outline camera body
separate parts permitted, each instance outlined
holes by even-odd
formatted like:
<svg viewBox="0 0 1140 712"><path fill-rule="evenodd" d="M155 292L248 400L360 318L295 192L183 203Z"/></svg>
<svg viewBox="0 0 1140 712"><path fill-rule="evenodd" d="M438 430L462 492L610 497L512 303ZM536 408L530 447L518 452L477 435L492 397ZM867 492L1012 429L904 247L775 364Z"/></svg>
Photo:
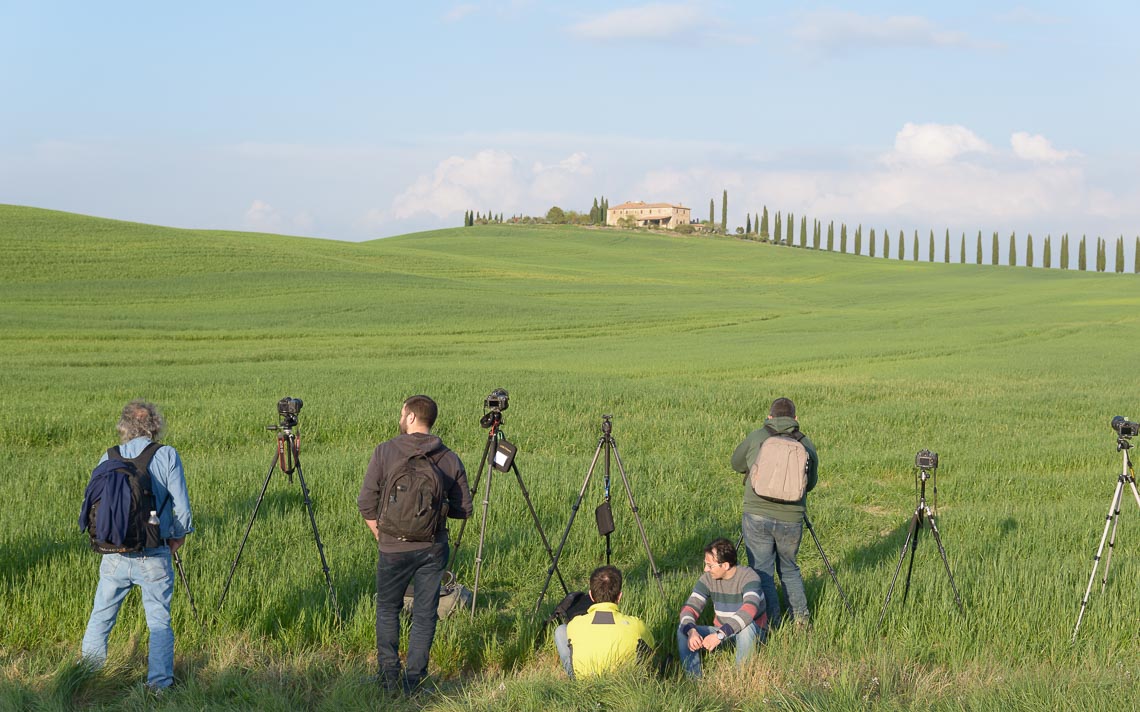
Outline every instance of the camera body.
<svg viewBox="0 0 1140 712"><path fill-rule="evenodd" d="M278 401L277 405L277 409L282 422L281 426L289 428L297 426L298 421L298 416L303 406L303 400L286 396Z"/></svg>
<svg viewBox="0 0 1140 712"><path fill-rule="evenodd" d="M1122 438L1129 439L1140 434L1140 423L1133 422L1128 420L1123 416L1118 415L1112 418L1110 425L1115 432Z"/></svg>
<svg viewBox="0 0 1140 712"><path fill-rule="evenodd" d="M916 454L915 461L915 467L922 470L933 470L938 468L938 454L927 449L923 449Z"/></svg>
<svg viewBox="0 0 1140 712"><path fill-rule="evenodd" d="M509 408L509 394L505 389L497 388L490 393L485 399L484 407L489 410L494 411L503 411Z"/></svg>

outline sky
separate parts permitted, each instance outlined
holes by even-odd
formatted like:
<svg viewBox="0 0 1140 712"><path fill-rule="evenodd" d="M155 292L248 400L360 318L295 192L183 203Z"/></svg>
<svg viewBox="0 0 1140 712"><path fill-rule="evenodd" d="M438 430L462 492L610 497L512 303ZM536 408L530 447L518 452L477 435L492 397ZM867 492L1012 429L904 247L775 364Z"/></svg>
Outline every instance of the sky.
<svg viewBox="0 0 1140 712"><path fill-rule="evenodd" d="M682 203L703 219L728 191L730 229L764 209L895 232L944 235L1003 234L1122 236L1130 244L1140 232L1140 54L1136 42L1140 5L1127 2L725 2L545 2L537 0L382 2L203 1L191 3L0 0L0 202L179 227L275 232L356 241L462 224L465 210L543 216L552 205L588 213L594 199Z"/></svg>

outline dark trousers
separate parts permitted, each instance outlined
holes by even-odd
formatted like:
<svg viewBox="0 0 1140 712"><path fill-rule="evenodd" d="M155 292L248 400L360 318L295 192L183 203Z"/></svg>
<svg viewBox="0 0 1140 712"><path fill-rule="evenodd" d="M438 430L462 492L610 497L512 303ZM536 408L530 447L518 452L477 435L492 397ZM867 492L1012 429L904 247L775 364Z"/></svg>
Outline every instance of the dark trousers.
<svg viewBox="0 0 1140 712"><path fill-rule="evenodd" d="M410 581L414 584L414 599L406 660L406 675L409 682L417 683L426 677L429 653L436 629L441 582L449 557L449 545L444 541L421 550L399 553L379 553L377 575L376 633L379 671L382 678L395 682L401 673L398 649L400 634L399 614L403 605L403 597Z"/></svg>

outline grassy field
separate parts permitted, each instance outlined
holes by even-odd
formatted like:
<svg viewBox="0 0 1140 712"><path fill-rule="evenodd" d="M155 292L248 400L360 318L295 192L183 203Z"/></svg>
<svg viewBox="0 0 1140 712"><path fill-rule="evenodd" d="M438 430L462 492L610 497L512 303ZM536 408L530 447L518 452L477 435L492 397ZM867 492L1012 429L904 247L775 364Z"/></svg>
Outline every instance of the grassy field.
<svg viewBox="0 0 1140 712"><path fill-rule="evenodd" d="M182 551L203 623L194 622L181 583L174 600L177 688L158 705L170 709L374 709L374 545L354 502L374 444L394 435L401 400L425 392L442 405L437 431L474 473L487 435L479 426L484 396L498 386L511 391L504 426L546 534L558 541L595 450L602 413L614 415L614 431L667 593L662 601L615 471L613 561L627 572L625 611L644 617L668 654L680 606L701 569L701 547L714 537L739 535L740 482L728 457L777 396L791 396L821 454L820 485L809 498L811 519L857 615L847 616L810 538L800 556L816 626L809 636L777 635L744 670L716 658L704 683L634 674L593 682L565 682L550 640L533 645L541 627L532 613L548 564L513 476L494 477L477 614L442 621L431 657L440 692L395 706L459 709L1126 709L1140 706L1140 510L1127 498L1106 592L1097 583L1076 643L1070 637L1121 464L1110 416L1140 416L1135 370L1140 283L1136 275L881 260L738 241L571 228L490 226L422 233L361 244L254 234L178 230L0 205L0 481L9 489L0 517L0 709L143 709L147 627L133 593L111 638L111 666L95 676L74 665L95 585L97 562L75 524L84 484L101 451L115 442L114 422L123 403L139 396L161 403L187 469L197 531ZM302 458L344 623L330 605L298 484L275 474L222 611L215 606L272 456L277 399L301 397ZM960 616L929 532L920 541L909 599L896 592L881 630L876 624L914 505L913 454L924 447L939 452L938 523L967 615ZM577 589L605 554L590 513L603 496L599 471L570 534L561 571ZM479 518L468 529L451 566L470 587ZM543 613L562 595L555 581Z"/></svg>

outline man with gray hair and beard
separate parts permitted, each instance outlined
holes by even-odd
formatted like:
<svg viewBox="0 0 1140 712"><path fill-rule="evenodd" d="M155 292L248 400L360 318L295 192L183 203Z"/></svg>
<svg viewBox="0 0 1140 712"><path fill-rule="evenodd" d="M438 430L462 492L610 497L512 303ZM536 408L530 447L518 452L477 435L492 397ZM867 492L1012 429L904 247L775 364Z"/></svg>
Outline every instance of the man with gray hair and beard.
<svg viewBox="0 0 1140 712"><path fill-rule="evenodd" d="M165 427L164 418L154 404L141 400L133 400L124 407L117 425L121 444L105 453L99 463L106 462L117 448L118 459L146 461L156 509L150 512L150 527L157 518L157 532L151 530L151 536L158 539L139 543L141 550L104 553L99 570L99 579L90 616L82 643L82 657L96 668L103 666L107 656L107 642L122 603L134 585L139 587L150 634L146 688L157 692L173 684L174 635L171 626L170 606L174 585L172 557L193 530L188 490L180 456L174 448L157 442ZM89 485L81 518L81 526L85 525L85 516L97 498Z"/></svg>

